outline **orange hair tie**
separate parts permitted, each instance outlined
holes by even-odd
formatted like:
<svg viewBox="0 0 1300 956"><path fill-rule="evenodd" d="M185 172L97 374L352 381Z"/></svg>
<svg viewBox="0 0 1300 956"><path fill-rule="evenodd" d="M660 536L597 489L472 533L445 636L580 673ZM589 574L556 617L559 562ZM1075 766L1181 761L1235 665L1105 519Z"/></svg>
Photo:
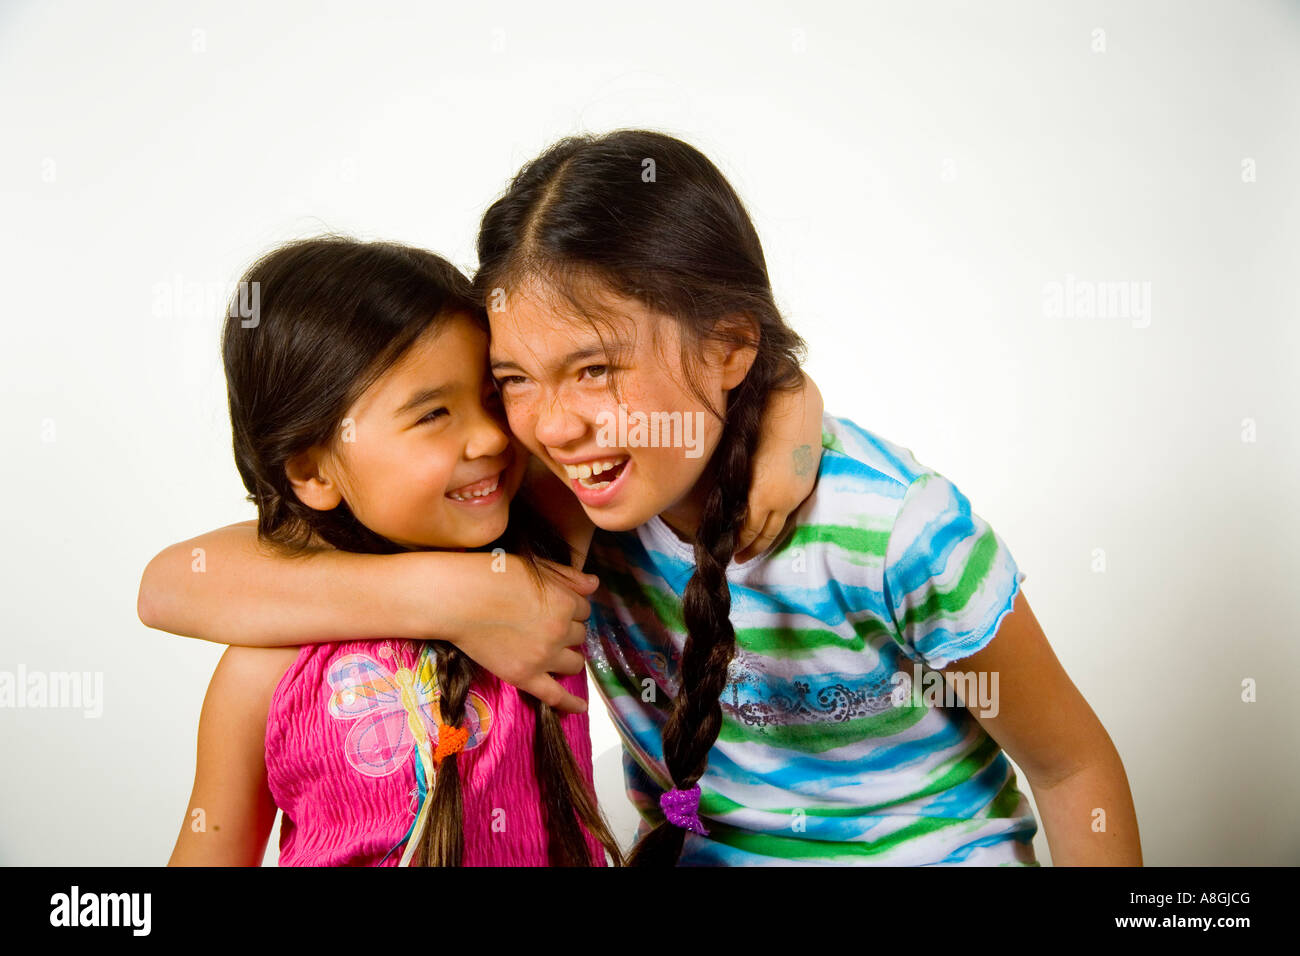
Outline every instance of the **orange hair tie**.
<svg viewBox="0 0 1300 956"><path fill-rule="evenodd" d="M469 731L464 728L457 728L444 724L439 726L439 733L437 746L432 758L435 769L439 768L443 759L448 756L462 751L469 739Z"/></svg>

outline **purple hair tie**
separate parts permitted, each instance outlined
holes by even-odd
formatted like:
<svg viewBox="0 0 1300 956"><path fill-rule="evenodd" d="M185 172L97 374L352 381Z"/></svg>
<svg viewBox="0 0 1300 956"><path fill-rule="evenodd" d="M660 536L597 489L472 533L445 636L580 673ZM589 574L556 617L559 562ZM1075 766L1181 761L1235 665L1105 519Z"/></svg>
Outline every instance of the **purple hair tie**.
<svg viewBox="0 0 1300 956"><path fill-rule="evenodd" d="M659 799L660 805L670 823L701 835L708 835L709 831L705 829L698 816L698 809L702 789L697 785L688 790L674 788L662 794Z"/></svg>

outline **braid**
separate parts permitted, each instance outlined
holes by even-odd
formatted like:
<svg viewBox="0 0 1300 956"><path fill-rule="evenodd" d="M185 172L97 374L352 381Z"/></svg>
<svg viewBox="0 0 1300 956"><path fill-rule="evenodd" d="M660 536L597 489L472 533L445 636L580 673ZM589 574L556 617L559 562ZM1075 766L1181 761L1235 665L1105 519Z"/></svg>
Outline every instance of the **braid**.
<svg viewBox="0 0 1300 956"><path fill-rule="evenodd" d="M430 805L421 850L421 866L462 866L464 848L463 827L463 805L458 764L460 754L452 753L443 759L436 773L433 791L428 798ZM434 641L437 685L440 689L439 705L442 724L457 728L463 723L465 706L475 670L472 660L454 645L443 641ZM426 777L434 769L426 768Z"/></svg>
<svg viewBox="0 0 1300 956"><path fill-rule="evenodd" d="M623 855L597 804L594 792L588 787L563 728L561 714L532 695L520 692L520 698L527 703L534 717L534 771L540 797L542 818L547 836L548 863L552 866L592 866L593 860L583 828L602 845L615 867L624 865ZM568 544L549 522L542 518L527 490L522 490L512 510L507 542L525 559L527 568L540 586L541 580L537 559L544 558L564 565L570 561Z"/></svg>
<svg viewBox="0 0 1300 956"><path fill-rule="evenodd" d="M623 866L622 853L597 806L594 795L588 791L556 711L533 696L520 694L530 705L535 717L534 758L543 818L548 836L548 861L550 866L590 866L594 863L582 827L586 827L610 855L614 866Z"/></svg>
<svg viewBox="0 0 1300 956"><path fill-rule="evenodd" d="M761 431L763 403L751 385L755 377L751 375L731 394L723 434L713 459L716 471L695 539L695 570L686 587L683 599L683 614L687 632L680 668L680 686L663 732L664 759L675 788L686 790L694 787L707 768L708 755L722 728L720 698L727 680L729 665L735 651L735 633L729 618L731 599L726 574L745 515L753 462L748 449L756 445ZM675 866L683 846L685 830L666 821L659 824L639 842L627 864L634 866Z"/></svg>
<svg viewBox="0 0 1300 956"><path fill-rule="evenodd" d="M547 841L548 863L553 866L590 866L594 863L584 830L602 844L615 866L623 866L622 854L582 774L563 728L560 714L531 695L518 692L534 716L534 765ZM443 759L436 773L420 855L424 866L462 866L464 850L464 811L459 768L460 754L454 752ZM569 549L564 540L521 495L513 502L507 536L496 543L511 545L525 559L527 571L540 583L542 571L536 561L543 556L565 564ZM457 728L463 723L466 701L478 669L471 659L450 642L432 641L437 657L436 680L441 692L439 701L441 723Z"/></svg>

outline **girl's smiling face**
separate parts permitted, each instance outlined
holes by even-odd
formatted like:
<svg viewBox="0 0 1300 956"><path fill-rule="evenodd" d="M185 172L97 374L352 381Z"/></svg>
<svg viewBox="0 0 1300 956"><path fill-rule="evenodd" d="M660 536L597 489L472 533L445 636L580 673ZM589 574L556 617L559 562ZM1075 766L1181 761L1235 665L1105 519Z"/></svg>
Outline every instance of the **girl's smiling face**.
<svg viewBox="0 0 1300 956"><path fill-rule="evenodd" d="M316 447L285 466L298 497L315 510L331 510L344 500L363 526L397 544L412 548L465 548L486 545L506 531L510 501L522 482L528 456L508 432L495 386L487 372L487 335L471 316L457 313L426 332L353 403L329 448Z"/></svg>
<svg viewBox="0 0 1300 956"><path fill-rule="evenodd" d="M671 317L658 315L639 302L605 291L599 296L609 327L602 333L588 321L560 313L556 306L562 299L533 279L509 294L502 309L488 309L491 326L491 369L500 388L510 426L520 442L571 488L596 526L612 531L631 530L658 514L683 538L690 541L698 527L708 483L701 480L722 433L722 423L685 383L689 373L717 410L725 408L726 392L742 381L753 359L753 351L710 345L694 370L684 370L681 358L681 330ZM588 472L611 463L615 467L588 476Z"/></svg>

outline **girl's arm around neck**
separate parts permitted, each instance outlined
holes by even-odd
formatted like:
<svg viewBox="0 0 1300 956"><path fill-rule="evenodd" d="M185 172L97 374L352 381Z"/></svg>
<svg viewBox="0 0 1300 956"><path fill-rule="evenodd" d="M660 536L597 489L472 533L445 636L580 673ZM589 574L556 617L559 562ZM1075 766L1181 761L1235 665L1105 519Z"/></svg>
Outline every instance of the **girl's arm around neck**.
<svg viewBox="0 0 1300 956"><path fill-rule="evenodd" d="M563 688L552 676L581 673L585 662L582 652L590 606L587 599L599 581L558 563L541 562L546 570L540 589L519 557L481 552L412 552L390 555L355 554L322 547L297 556L286 555L259 541L253 520L215 530L165 549L150 562L143 575L138 600L139 619L150 627L220 643L265 647L372 638L440 639L452 642L492 674L566 713L586 711L586 703Z"/></svg>
<svg viewBox="0 0 1300 956"><path fill-rule="evenodd" d="M764 552L781 534L789 517L813 491L817 479L822 451L823 398L817 385L805 371L802 387L794 391L775 391L769 397L763 420L763 431L753 458L753 470L745 524L738 537L735 560L742 562Z"/></svg>
<svg viewBox="0 0 1300 956"><path fill-rule="evenodd" d="M402 612L411 610L400 601L394 602L384 587L405 567L396 560L403 555L357 555L322 546L292 557L257 539L256 521L247 521L211 531L166 548L151 560L144 572L138 597L138 617L149 627L218 643L251 646L279 646L352 639L414 636L415 622Z"/></svg>
<svg viewBox="0 0 1300 956"><path fill-rule="evenodd" d="M190 801L169 864L173 866L260 866L277 810L268 787L265 760L265 732L270 701L281 677L298 656L299 648L230 648L224 653L215 670L200 714L195 779Z"/></svg>

